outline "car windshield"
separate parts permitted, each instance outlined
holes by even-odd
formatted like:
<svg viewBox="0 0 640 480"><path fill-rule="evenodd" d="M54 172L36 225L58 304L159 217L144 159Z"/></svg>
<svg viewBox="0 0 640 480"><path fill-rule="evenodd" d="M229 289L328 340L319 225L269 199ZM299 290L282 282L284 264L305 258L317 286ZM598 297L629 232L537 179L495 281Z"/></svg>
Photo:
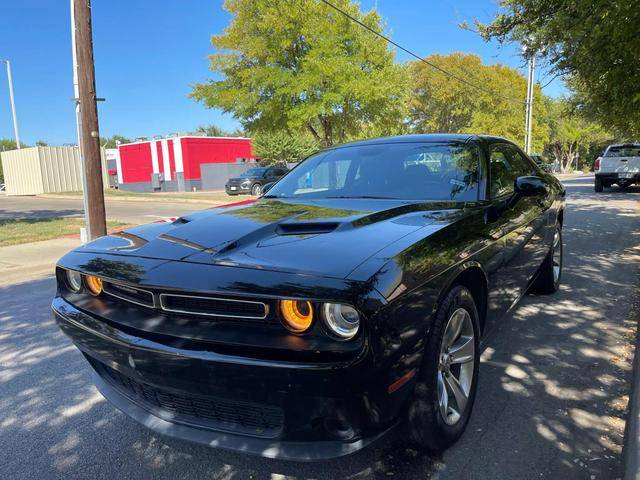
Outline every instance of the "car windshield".
<svg viewBox="0 0 640 480"><path fill-rule="evenodd" d="M266 171L268 169L264 168L251 168L240 175L240 177L262 177Z"/></svg>
<svg viewBox="0 0 640 480"><path fill-rule="evenodd" d="M395 143L346 146L318 153L308 158L276 184L269 192L268 197L331 198L387 198L412 200L475 201L478 197L478 168L479 158L478 147L472 144L453 142L449 143Z"/></svg>
<svg viewBox="0 0 640 480"><path fill-rule="evenodd" d="M610 147L607 152L605 156L608 157L633 157L640 156L640 145L634 145L632 146L624 146Z"/></svg>

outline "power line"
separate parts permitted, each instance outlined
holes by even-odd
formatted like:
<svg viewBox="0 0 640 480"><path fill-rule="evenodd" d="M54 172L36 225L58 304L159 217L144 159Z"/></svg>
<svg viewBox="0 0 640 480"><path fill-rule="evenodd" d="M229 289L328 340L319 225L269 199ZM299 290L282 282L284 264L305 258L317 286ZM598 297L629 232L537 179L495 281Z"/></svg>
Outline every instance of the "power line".
<svg viewBox="0 0 640 480"><path fill-rule="evenodd" d="M420 61L430 66L439 72L468 86L511 102L517 103L521 105L525 103L520 100L507 96L499 94L474 83L470 82L463 78L444 69L421 57L412 51L406 48L380 33L376 31L364 23L338 7L327 0L319 0L323 3L330 7L375 35Z"/></svg>

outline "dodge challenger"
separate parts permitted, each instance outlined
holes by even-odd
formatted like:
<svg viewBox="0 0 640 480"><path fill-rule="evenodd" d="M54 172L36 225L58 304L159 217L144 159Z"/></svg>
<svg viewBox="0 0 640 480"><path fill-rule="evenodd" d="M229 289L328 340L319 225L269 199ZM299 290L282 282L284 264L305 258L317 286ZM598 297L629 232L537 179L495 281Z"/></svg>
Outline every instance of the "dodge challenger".
<svg viewBox="0 0 640 480"><path fill-rule="evenodd" d="M478 382L479 356L488 334L527 290L546 295L558 290L562 271L562 233L565 191L558 180L542 170L513 143L497 137L447 134L402 136L351 143L323 150L306 159L275 183L268 185L259 199L201 211L172 220L136 227L89 242L64 256L56 266L57 292L51 307L56 321L93 368L98 389L113 405L152 430L177 438L273 458L316 460L350 454L392 431L401 432L419 448L434 451L446 449L462 435L472 411Z"/></svg>

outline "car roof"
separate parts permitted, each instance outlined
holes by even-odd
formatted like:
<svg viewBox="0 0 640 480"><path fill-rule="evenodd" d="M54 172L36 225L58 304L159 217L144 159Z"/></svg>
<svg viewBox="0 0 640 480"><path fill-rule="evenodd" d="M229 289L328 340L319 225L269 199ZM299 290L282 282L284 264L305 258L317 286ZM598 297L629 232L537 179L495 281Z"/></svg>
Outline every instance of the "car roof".
<svg viewBox="0 0 640 480"><path fill-rule="evenodd" d="M476 140L494 140L511 142L507 139L500 137L488 135L468 134L438 133L432 134L415 134L376 138L352 142L334 146L329 148L339 148L345 146L373 145L378 144L403 143L430 143L453 142L466 142Z"/></svg>
<svg viewBox="0 0 640 480"><path fill-rule="evenodd" d="M629 142L627 143L610 144L607 148L618 147L640 147L640 143Z"/></svg>

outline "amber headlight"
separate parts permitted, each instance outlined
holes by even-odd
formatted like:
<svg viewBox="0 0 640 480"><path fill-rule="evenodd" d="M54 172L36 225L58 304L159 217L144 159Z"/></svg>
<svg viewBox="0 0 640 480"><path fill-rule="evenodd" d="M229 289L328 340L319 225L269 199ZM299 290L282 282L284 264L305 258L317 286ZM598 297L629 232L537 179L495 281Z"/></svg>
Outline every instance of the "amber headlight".
<svg viewBox="0 0 640 480"><path fill-rule="evenodd" d="M285 326L291 331L295 333L302 333L309 329L313 321L313 309L312 305L309 301L295 300L280 300L280 310Z"/></svg>
<svg viewBox="0 0 640 480"><path fill-rule="evenodd" d="M66 280L67 286L71 292L75 293L79 293L82 288L82 276L79 272L71 270L66 270Z"/></svg>
<svg viewBox="0 0 640 480"><path fill-rule="evenodd" d="M360 323L360 316L356 309L348 305L330 303L326 303L323 308L324 320L330 332L343 339L349 339L354 337L358 331Z"/></svg>
<svg viewBox="0 0 640 480"><path fill-rule="evenodd" d="M97 296L102 292L102 280L99 278L94 276L86 275L84 278L86 288L92 295Z"/></svg>

